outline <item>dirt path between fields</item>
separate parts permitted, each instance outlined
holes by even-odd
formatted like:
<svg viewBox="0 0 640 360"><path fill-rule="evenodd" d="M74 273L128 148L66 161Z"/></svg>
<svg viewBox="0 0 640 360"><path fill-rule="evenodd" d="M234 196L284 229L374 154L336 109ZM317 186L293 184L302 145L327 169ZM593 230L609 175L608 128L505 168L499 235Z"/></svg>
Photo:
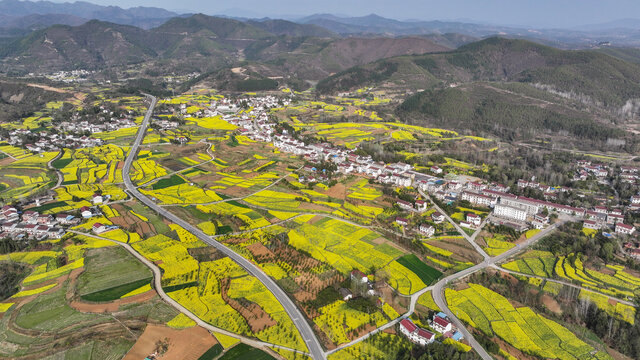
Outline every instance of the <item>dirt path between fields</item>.
<svg viewBox="0 0 640 360"><path fill-rule="evenodd" d="M120 306L133 303L142 303L155 297L157 294L155 290L151 290L144 293L136 295L106 303L88 303L76 300L72 301L70 304L71 307L79 311L87 313L93 313L116 312L118 311Z"/></svg>

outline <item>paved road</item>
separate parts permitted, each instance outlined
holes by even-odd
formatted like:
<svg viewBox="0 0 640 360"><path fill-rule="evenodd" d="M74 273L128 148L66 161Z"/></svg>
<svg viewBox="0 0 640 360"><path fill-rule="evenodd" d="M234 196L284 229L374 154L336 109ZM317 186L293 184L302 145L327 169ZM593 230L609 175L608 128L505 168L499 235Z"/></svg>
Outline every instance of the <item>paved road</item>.
<svg viewBox="0 0 640 360"><path fill-rule="evenodd" d="M445 216L445 217L454 227L474 248L478 253L482 255L485 260L489 259L491 257L475 242L475 238L480 232L480 231L486 222L486 219L475 233L471 237L444 211L432 200L430 196L419 189L419 193L426 199L432 202L436 210Z"/></svg>
<svg viewBox="0 0 640 360"><path fill-rule="evenodd" d="M447 315L463 334L469 343L484 360L491 360L492 358L486 351L475 339L469 332L464 325L449 308L444 298L444 290L447 284L454 281L472 274L502 261L512 256L531 245L552 232L558 227L568 220L566 219L551 226L528 239L523 243L519 244L500 255L486 259L481 263L457 273L451 275L441 280L433 286L432 296L435 302L442 311ZM412 297L412 306L414 301Z"/></svg>
<svg viewBox="0 0 640 360"><path fill-rule="evenodd" d="M68 230L68 232L77 234L101 240L106 240L121 246L125 249L149 268L151 269L154 275L154 286L156 291L161 298L170 305L196 322L200 326L210 331L219 333L236 338L249 345L256 347L262 347L266 346L284 349L307 355L309 354L297 350L274 344L264 342L245 337L220 328L215 327L210 324L205 322L183 306L167 295L162 288L161 283L162 274L160 268L140 254L128 244L103 237L72 230Z"/></svg>
<svg viewBox="0 0 640 360"><path fill-rule="evenodd" d="M293 302L279 286L258 267L240 255L236 253L224 245L214 240L198 228L192 225L159 206L137 190L135 186L132 182L129 174L133 160L135 159L138 149L145 135L152 113L157 101L155 97L148 95L152 102L140 127L136 138L125 161L123 169L123 177L126 187L132 195L144 204L155 211L160 215L179 225L206 243L212 246L226 255L241 266L265 285L274 295L281 304L292 320L308 348L312 358L316 360L326 359L326 355L317 337L303 315Z"/></svg>
<svg viewBox="0 0 640 360"><path fill-rule="evenodd" d="M61 185L63 181L63 175L60 170L57 169L52 166L52 163L58 159L63 155L64 151L65 150L60 150L57 156L52 159L47 163L47 167L52 170L55 171L58 179L56 184L51 190L55 189L61 186Z"/></svg>

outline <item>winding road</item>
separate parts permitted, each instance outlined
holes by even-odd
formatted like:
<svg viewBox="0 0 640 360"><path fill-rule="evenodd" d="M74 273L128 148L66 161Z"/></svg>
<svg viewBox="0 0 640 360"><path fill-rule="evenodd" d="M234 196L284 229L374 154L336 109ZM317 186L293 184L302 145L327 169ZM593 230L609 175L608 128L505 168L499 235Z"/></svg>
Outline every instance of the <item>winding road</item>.
<svg viewBox="0 0 640 360"><path fill-rule="evenodd" d="M144 204L155 211L160 215L164 217L187 230L204 242L212 246L233 260L241 266L250 274L254 276L266 286L273 294L283 307L289 316L298 330L308 349L311 356L314 360L327 359L321 344L304 316L283 290L268 276L258 267L242 256L236 253L221 243L213 239L198 228L159 206L154 202L140 192L132 182L129 174L133 162L144 137L152 114L156 104L157 100L154 96L146 95L151 99L151 103L147 112L139 129L135 140L125 161L123 169L123 178L126 187L132 195Z"/></svg>
<svg viewBox="0 0 640 360"><path fill-rule="evenodd" d="M135 250L131 245L104 237L74 230L67 230L68 232L96 239L109 241L122 247L130 253L150 269L154 275L154 287L159 297L177 310L193 320L200 326L211 332L221 333L228 336L239 339L246 344L256 347L265 347L278 348L287 350L305 355L309 355L307 353L294 349L245 337L214 326L202 320L178 302L173 299L165 293L161 285L162 273L159 267ZM125 328L129 329L125 324Z"/></svg>

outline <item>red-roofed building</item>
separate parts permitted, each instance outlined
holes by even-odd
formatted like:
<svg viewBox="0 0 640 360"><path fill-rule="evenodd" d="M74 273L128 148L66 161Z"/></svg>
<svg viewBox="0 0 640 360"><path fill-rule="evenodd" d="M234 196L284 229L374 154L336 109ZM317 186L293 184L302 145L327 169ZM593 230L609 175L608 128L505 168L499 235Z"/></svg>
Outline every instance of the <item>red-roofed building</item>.
<svg viewBox="0 0 640 360"><path fill-rule="evenodd" d="M417 330L417 326L409 319L403 319L400 323L400 331L407 336L410 336L410 334Z"/></svg>
<svg viewBox="0 0 640 360"><path fill-rule="evenodd" d="M472 213L468 213L466 216L466 221L474 225L474 226L478 226L480 225L482 220L480 216L477 215Z"/></svg>
<svg viewBox="0 0 640 360"><path fill-rule="evenodd" d="M438 212L434 212L431 217L432 217L432 220L437 224L443 222L445 219L445 217L442 213Z"/></svg>
<svg viewBox="0 0 640 360"><path fill-rule="evenodd" d="M600 225L598 222L591 220L585 220L583 223L583 227L589 229L597 230L600 229Z"/></svg>
<svg viewBox="0 0 640 360"><path fill-rule="evenodd" d="M400 332L409 338L411 342L425 346L434 341L436 335L424 329L418 327L409 319L403 319L400 323Z"/></svg>
<svg viewBox="0 0 640 360"><path fill-rule="evenodd" d="M408 225L408 220L400 217L397 217L395 221L398 225L404 226Z"/></svg>
<svg viewBox="0 0 640 360"><path fill-rule="evenodd" d="M615 232L621 234L630 235L634 233L635 231L635 227L631 225L624 224L620 222L616 224L615 228Z"/></svg>
<svg viewBox="0 0 640 360"><path fill-rule="evenodd" d="M103 233L103 232L107 231L108 228L103 224L101 223L95 223L92 227L92 231L97 234Z"/></svg>
<svg viewBox="0 0 640 360"><path fill-rule="evenodd" d="M445 333L451 331L452 329L452 323L447 320L443 318L438 316L434 316L434 318L431 325L432 325L433 329L441 333Z"/></svg>
<svg viewBox="0 0 640 360"><path fill-rule="evenodd" d="M415 206L416 208L419 212L423 212L427 210L427 205L428 205L426 201L422 200L418 200L415 202Z"/></svg>
<svg viewBox="0 0 640 360"><path fill-rule="evenodd" d="M359 270L355 269L354 271L353 269L350 275L352 281L367 282L368 282L368 278L366 274L365 274Z"/></svg>
<svg viewBox="0 0 640 360"><path fill-rule="evenodd" d="M419 328L415 334L414 332L414 342L415 342L423 346L425 346L430 343L434 341L435 337L435 334L421 328Z"/></svg>

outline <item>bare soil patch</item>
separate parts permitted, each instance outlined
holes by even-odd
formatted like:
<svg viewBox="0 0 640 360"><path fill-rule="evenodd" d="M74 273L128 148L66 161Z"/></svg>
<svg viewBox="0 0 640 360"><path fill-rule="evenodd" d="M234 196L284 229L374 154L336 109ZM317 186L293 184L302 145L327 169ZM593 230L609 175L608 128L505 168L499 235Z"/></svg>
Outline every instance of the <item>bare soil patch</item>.
<svg viewBox="0 0 640 360"><path fill-rule="evenodd" d="M447 239L443 240L439 240L436 245L441 248L449 251L453 253L452 258L456 260L463 261L468 261L472 262L476 264L482 261L482 256L473 249L466 246L469 246L466 240L462 239Z"/></svg>
<svg viewBox="0 0 640 360"><path fill-rule="evenodd" d="M330 188L325 192L328 196L344 200L345 199L346 187L343 183L339 183Z"/></svg>
<svg viewBox="0 0 640 360"><path fill-rule="evenodd" d="M562 310L560 305L557 301L547 294L544 294L541 299L545 307L551 311L557 314L562 314Z"/></svg>
<svg viewBox="0 0 640 360"><path fill-rule="evenodd" d="M178 330L166 326L149 324L131 349L123 359L126 360L140 360L153 353L155 350L157 342L167 339L169 345L168 350L160 359L196 360L205 352L218 342L207 330L198 326L186 329Z"/></svg>

